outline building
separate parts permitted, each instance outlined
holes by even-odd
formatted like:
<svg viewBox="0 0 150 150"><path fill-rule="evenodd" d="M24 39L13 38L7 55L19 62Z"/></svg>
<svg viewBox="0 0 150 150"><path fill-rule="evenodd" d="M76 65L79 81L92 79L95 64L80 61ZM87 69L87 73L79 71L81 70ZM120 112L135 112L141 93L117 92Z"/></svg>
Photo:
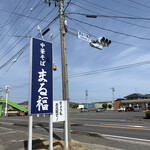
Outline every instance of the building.
<svg viewBox="0 0 150 150"><path fill-rule="evenodd" d="M138 93L134 93L132 94L131 94L127 96L123 97L126 99L119 99L115 100L115 110L119 109L119 108L124 106L125 107L129 107L127 106L132 107L135 105L139 106L138 105L142 106L143 110L147 110L150 109L150 94L145 94L145 95Z"/></svg>
<svg viewBox="0 0 150 150"><path fill-rule="evenodd" d="M82 103L84 109L85 108L94 108L94 103Z"/></svg>
<svg viewBox="0 0 150 150"><path fill-rule="evenodd" d="M96 109L102 107L100 108L104 107L102 105L105 103L107 103L107 107L109 104L113 106L113 104L112 101L105 101L103 102L96 102L95 101L94 106ZM107 108L109 110L113 110L113 107L111 109Z"/></svg>

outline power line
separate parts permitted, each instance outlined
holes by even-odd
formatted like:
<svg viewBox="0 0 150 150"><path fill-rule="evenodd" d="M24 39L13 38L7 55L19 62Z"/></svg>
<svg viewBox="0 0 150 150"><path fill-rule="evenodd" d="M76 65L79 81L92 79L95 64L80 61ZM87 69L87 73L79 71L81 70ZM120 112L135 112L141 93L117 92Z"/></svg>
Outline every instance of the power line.
<svg viewBox="0 0 150 150"><path fill-rule="evenodd" d="M105 15L99 14L101 15L97 14L92 15L94 14L88 14L73 12L69 12L71 13L67 13L64 15L79 15L87 17L93 16L92 17L94 16L95 18L99 17L110 18L114 18L125 19L138 20L145 20L150 21L150 18L140 17L132 17L118 16L111 16Z"/></svg>
<svg viewBox="0 0 150 150"><path fill-rule="evenodd" d="M19 56L20 57L27 48L29 45L30 44L26 44L25 46L14 55L2 65L0 66L0 70L7 66L9 63L17 57ZM55 17L49 24L50 25L55 22L59 15ZM37 37L39 34L36 35L36 36Z"/></svg>
<svg viewBox="0 0 150 150"><path fill-rule="evenodd" d="M87 72L83 72L69 75L68 77L70 78L74 78L78 77L91 75L96 74L108 72L113 71L122 70L120 69L125 69L138 66L150 64L150 61L143 61L145 62L141 62L125 65L119 66L107 68L98 70L95 70ZM56 77L53 79L57 80L61 78L60 77Z"/></svg>
<svg viewBox="0 0 150 150"><path fill-rule="evenodd" d="M136 45L125 43L112 40L110 40L114 43L119 44L127 46L140 47L143 49L149 50L149 47L147 47L140 45ZM78 37L77 33L75 33L68 31L67 33L72 35ZM66 27L68 28L77 32L78 32L78 30L68 26ZM88 34L93 37L97 38L98 37L92 34L88 32L90 31L87 31ZM72 20L71 20L71 21L75 22ZM77 25L78 25L78 24L77 23ZM83 27L83 29L84 29L84 28Z"/></svg>
<svg viewBox="0 0 150 150"><path fill-rule="evenodd" d="M16 15L20 17L27 17L31 19L37 20L45 22L49 22L46 20L44 20L30 16L18 13L11 12L3 9L0 9L2 11L12 14ZM15 20L5 23L3 23L4 25L2 26L4 26L11 23L15 21L17 19L13 19ZM36 8L32 9L35 10L35 9ZM1 23L0 25L2 25ZM1 28L1 27L0 26L0 28Z"/></svg>
<svg viewBox="0 0 150 150"><path fill-rule="evenodd" d="M143 28L150 29L150 27L145 27L147 26L140 25L133 23L125 21L115 18L110 18L116 20L123 23L129 24L135 26L137 26ZM90 12L96 13L98 13L92 10L90 10L86 8L85 8L74 3L70 3L80 8ZM94 4L94 3L89 2L87 3L93 4L93 5L98 7L101 8L102 7L103 8L102 6L98 4L99 5ZM122 13L111 9L108 10L110 10L114 12L115 12ZM104 7L105 9L109 9L108 8ZM130 15L132 16L134 16L134 15ZM103 14L98 14L101 15ZM123 12L122 14L124 14ZM131 14L127 14L129 15ZM86 0L86 2L87 2L87 1ZM125 14L126 14L126 13L125 12ZM135 16L135 17L136 17L137 16Z"/></svg>
<svg viewBox="0 0 150 150"><path fill-rule="evenodd" d="M8 35L4 34L6 35L0 34L0 36L12 37L23 38L27 38L32 36L27 36L15 35Z"/></svg>
<svg viewBox="0 0 150 150"><path fill-rule="evenodd" d="M20 41L19 40L17 44L16 42L18 41L16 41L13 43L14 44L10 46L14 46L10 49L8 49L1 55L0 60L2 58L16 47L23 39L23 37ZM35 27L37 25L42 21L38 21L40 22L36 23L36 25L31 29L29 31L26 35L30 33ZM55 8L50 12L51 14L55 9ZM49 14L50 13L46 14L46 17L45 18L49 15ZM23 33L22 33L23 35L25 31L26 33L26 28ZM30 24L31 25L33 22ZM37 13L37 15L38 15L38 14ZM27 26L27 28L28 28L28 27Z"/></svg>
<svg viewBox="0 0 150 150"><path fill-rule="evenodd" d="M120 32L109 29L103 28L104 27L99 27L99 26L88 23L82 21L74 18L69 18L71 17L66 16L68 19L73 20L74 20L83 24L85 24L89 26L90 26L103 30L117 34L123 35L126 36L135 38L143 40L150 40L150 38L146 38L133 35L132 35L125 33Z"/></svg>
<svg viewBox="0 0 150 150"><path fill-rule="evenodd" d="M150 8L149 6L142 4L138 2L136 2L133 0L127 0L138 5L148 8Z"/></svg>
<svg viewBox="0 0 150 150"><path fill-rule="evenodd" d="M125 5L132 8L140 10L146 12L150 12L150 11L139 8L138 8L134 6L132 6L128 4L124 3L121 1L111 0L113 1L120 4L124 6Z"/></svg>
<svg viewBox="0 0 150 150"><path fill-rule="evenodd" d="M15 11L21 2L23 0L20 0L16 6L13 11L8 18L5 23L9 23L8 22L12 15ZM0 8L0 10L1 10L1 9Z"/></svg>
<svg viewBox="0 0 150 150"><path fill-rule="evenodd" d="M11 27L11 29L10 27L8 31L7 29L7 32L4 34L8 34L8 32L12 29L15 24L14 23ZM29 1L25 7L22 12L24 11L29 4L30 3ZM1 42L5 37L3 37L0 41ZM19 20L19 17L18 18ZM1 47L2 49L2 46Z"/></svg>
<svg viewBox="0 0 150 150"><path fill-rule="evenodd" d="M96 4L90 1L90 2L86 0L83 1L94 6L105 9L106 10L107 10L118 13L125 15L137 17L139 16L134 16L136 15L126 13L112 9L105 6L99 5L101 4Z"/></svg>

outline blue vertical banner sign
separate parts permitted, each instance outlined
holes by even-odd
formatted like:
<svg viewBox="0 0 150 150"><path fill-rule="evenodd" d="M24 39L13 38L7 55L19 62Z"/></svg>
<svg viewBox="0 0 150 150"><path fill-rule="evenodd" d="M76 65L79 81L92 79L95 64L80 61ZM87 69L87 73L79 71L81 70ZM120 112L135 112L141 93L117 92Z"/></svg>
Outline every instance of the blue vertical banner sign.
<svg viewBox="0 0 150 150"><path fill-rule="evenodd" d="M35 38L31 38L30 49L30 81L29 100L29 113L30 115L37 114L52 114L53 112L53 70L52 51L52 43L51 43L41 40Z"/></svg>

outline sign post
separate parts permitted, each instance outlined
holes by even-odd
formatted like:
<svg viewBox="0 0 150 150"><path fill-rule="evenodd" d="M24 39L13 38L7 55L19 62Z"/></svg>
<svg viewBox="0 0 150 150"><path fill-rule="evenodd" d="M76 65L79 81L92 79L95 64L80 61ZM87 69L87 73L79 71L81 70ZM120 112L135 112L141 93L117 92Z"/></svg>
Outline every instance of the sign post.
<svg viewBox="0 0 150 150"><path fill-rule="evenodd" d="M69 142L67 141L69 140L68 137L68 129L67 114L67 101L54 101L53 104L53 122L64 122L65 128L65 133L64 131L65 135L65 147L67 150L69 146L68 145Z"/></svg>
<svg viewBox="0 0 150 150"><path fill-rule="evenodd" d="M8 104L7 100L8 102L8 96L10 89L10 87L9 86L5 86L6 99L5 114L5 117L8 116L8 112L7 107L8 107L7 102Z"/></svg>
<svg viewBox="0 0 150 150"><path fill-rule="evenodd" d="M28 150L32 150L32 136L31 131L32 133L32 115L43 114L51 114L53 113L53 72L52 53L52 44L48 42L41 40L33 38L31 38L30 45L30 79L29 98L29 135ZM53 132L52 129L50 126L49 132L50 136ZM53 140L51 138L50 145L52 145ZM50 124L52 124L51 120L51 115L50 116ZM50 150L52 150L52 146L50 146Z"/></svg>

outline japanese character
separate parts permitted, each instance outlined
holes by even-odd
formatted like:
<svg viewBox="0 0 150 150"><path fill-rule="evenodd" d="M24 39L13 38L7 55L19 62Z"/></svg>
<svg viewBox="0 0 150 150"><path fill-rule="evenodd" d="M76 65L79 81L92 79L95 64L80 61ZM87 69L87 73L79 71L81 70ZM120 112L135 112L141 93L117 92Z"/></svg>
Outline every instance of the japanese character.
<svg viewBox="0 0 150 150"><path fill-rule="evenodd" d="M36 101L38 102L37 103L36 107L38 107L38 111L42 110L41 109L42 104L43 105L40 99Z"/></svg>
<svg viewBox="0 0 150 150"><path fill-rule="evenodd" d="M43 55L42 54L40 58L43 60L44 60L45 56Z"/></svg>
<svg viewBox="0 0 150 150"><path fill-rule="evenodd" d="M47 89L42 87L46 84L44 83L40 83L40 87L38 91L40 94L40 95L47 96Z"/></svg>
<svg viewBox="0 0 150 150"><path fill-rule="evenodd" d="M45 45L44 43L40 43L40 45L42 48L46 46Z"/></svg>
<svg viewBox="0 0 150 150"><path fill-rule="evenodd" d="M50 106L48 104L44 104L42 107L42 110L48 110L48 106Z"/></svg>
<svg viewBox="0 0 150 150"><path fill-rule="evenodd" d="M43 77L45 77L47 72L46 71L45 72L43 68L41 72L37 72L39 73L39 77L38 81L40 82L44 81L42 82L47 82L47 80Z"/></svg>
<svg viewBox="0 0 150 150"><path fill-rule="evenodd" d="M40 66L45 66L45 62L47 61L40 61Z"/></svg>
<svg viewBox="0 0 150 150"><path fill-rule="evenodd" d="M45 52L45 49L41 48L40 50L41 54L43 54L44 56Z"/></svg>
<svg viewBox="0 0 150 150"><path fill-rule="evenodd" d="M56 103L55 107L56 107L55 111L56 109L56 116L58 121L58 103Z"/></svg>

